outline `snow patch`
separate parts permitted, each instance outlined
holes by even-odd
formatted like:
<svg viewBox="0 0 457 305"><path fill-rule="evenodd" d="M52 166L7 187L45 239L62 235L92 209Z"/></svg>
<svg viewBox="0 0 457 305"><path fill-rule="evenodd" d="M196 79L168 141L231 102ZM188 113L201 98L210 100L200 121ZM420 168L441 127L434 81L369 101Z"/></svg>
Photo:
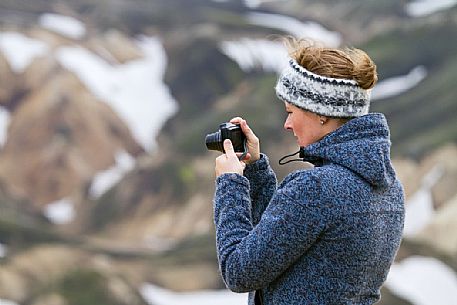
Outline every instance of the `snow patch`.
<svg viewBox="0 0 457 305"><path fill-rule="evenodd" d="M146 246L150 249L157 252L161 252L165 251L170 250L177 244L177 240L175 239L157 236L155 235L149 235L145 237L144 241Z"/></svg>
<svg viewBox="0 0 457 305"><path fill-rule="evenodd" d="M72 39L79 39L83 38L86 33L86 28L84 24L80 21L72 17L56 14L47 13L40 16L39 21L40 26L46 29L57 33L63 35Z"/></svg>
<svg viewBox="0 0 457 305"><path fill-rule="evenodd" d="M406 205L405 210L405 219L403 237L411 237L415 235L421 231L432 219L435 213L433 206L433 201L432 196L430 190L425 188L421 188L409 199Z"/></svg>
<svg viewBox="0 0 457 305"><path fill-rule="evenodd" d="M385 284L388 289L395 294L409 301L415 305L453 305L457 304L457 275L451 268L435 258L414 256L402 260L400 263L392 265Z"/></svg>
<svg viewBox="0 0 457 305"><path fill-rule="evenodd" d="M8 111L4 108L0 106L0 147L2 147L6 142L7 135L7 131L10 119L10 115Z"/></svg>
<svg viewBox="0 0 457 305"><path fill-rule="evenodd" d="M36 58L44 55L48 52L49 48L45 43L25 36L22 34L14 32L0 32L0 51L2 51L9 63L11 67L12 71L18 74L22 73L32 61Z"/></svg>
<svg viewBox="0 0 457 305"><path fill-rule="evenodd" d="M253 9L257 8L263 4L263 3L268 2L275 2L275 0L245 0L244 1L245 6L251 9ZM279 0L276 0L277 1Z"/></svg>
<svg viewBox="0 0 457 305"><path fill-rule="evenodd" d="M260 6L262 2L261 0L244 0L245 6L249 8L256 8Z"/></svg>
<svg viewBox="0 0 457 305"><path fill-rule="evenodd" d="M417 66L410 71L407 75L394 77L384 80L378 83L373 89L371 95L371 100L377 100L384 99L399 95L405 92L410 90L416 86L427 76L427 72L425 66Z"/></svg>
<svg viewBox="0 0 457 305"><path fill-rule="evenodd" d="M144 54L144 58L132 61L122 65L113 66L108 63L98 56L81 47L66 47L58 50L56 56L59 62L69 70L76 74L87 87L98 97L109 104L127 124L138 142L147 150L155 148L155 138L160 128L170 116L176 112L177 104L171 95L169 89L163 82L167 59L161 42L157 38L141 37L137 40L137 44Z"/></svg>
<svg viewBox="0 0 457 305"><path fill-rule="evenodd" d="M287 63L287 53L284 47L281 43L264 40L244 39L237 41L225 41L220 44L221 51L237 63L243 71L248 72L257 68L261 69L267 72L276 72L280 73Z"/></svg>
<svg viewBox="0 0 457 305"><path fill-rule="evenodd" d="M115 165L110 168L95 175L93 179L90 187L89 194L91 198L98 198L104 193L120 181L123 176L134 167L135 159L131 155L124 151L121 151L116 154L115 159Z"/></svg>
<svg viewBox="0 0 457 305"><path fill-rule="evenodd" d="M7 246L1 243L0 244L0 258L5 258L7 254ZM1 302L0 304L1 305Z"/></svg>
<svg viewBox="0 0 457 305"><path fill-rule="evenodd" d="M70 223L74 219L75 215L75 211L73 202L69 198L65 198L46 205L43 212L46 217L53 223L59 225Z"/></svg>
<svg viewBox="0 0 457 305"><path fill-rule="evenodd" d="M444 169L439 166L435 166L422 180L420 189L407 201L405 208L405 219L403 237L412 237L416 235L430 223L436 213L434 209L431 189L442 176L444 173Z"/></svg>
<svg viewBox="0 0 457 305"><path fill-rule="evenodd" d="M0 299L0 305L19 305L16 303L8 300L2 299Z"/></svg>
<svg viewBox="0 0 457 305"><path fill-rule="evenodd" d="M145 282L141 287L139 291L146 302L151 305L212 305L216 304L221 305L244 305L247 301L247 293L239 294L241 293L234 293L228 290L204 290L196 292L173 292Z"/></svg>
<svg viewBox="0 0 457 305"><path fill-rule="evenodd" d="M421 17L429 15L439 11L447 9L452 7L457 4L457 0L416 0L406 4L405 9L408 15L412 17Z"/></svg>
<svg viewBox="0 0 457 305"><path fill-rule="evenodd" d="M287 0L244 0L244 3L246 7L253 9L258 7L264 3L271 2L282 2ZM212 0L213 2L224 3L231 1L229 0Z"/></svg>
<svg viewBox="0 0 457 305"><path fill-rule="evenodd" d="M277 14L273 14L252 12L247 15L247 19L251 24L280 30L290 34L298 38L308 38L322 43L330 47L338 47L341 43L341 34L337 32L329 31L321 25L315 22L302 22L294 18L287 16Z"/></svg>

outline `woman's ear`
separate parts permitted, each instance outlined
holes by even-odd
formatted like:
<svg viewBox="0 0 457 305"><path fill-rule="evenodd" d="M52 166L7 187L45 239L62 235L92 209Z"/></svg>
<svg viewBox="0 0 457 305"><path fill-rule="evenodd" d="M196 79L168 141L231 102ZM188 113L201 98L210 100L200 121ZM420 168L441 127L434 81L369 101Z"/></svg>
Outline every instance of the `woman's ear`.
<svg viewBox="0 0 457 305"><path fill-rule="evenodd" d="M328 117L320 115L319 118L321 126L322 124L323 126L326 122L327 124L328 118Z"/></svg>

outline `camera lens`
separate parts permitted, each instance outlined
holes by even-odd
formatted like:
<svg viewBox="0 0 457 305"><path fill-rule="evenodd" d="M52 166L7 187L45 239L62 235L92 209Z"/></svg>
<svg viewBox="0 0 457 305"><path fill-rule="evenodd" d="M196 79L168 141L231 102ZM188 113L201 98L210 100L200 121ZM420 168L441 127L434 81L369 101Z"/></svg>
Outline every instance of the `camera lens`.
<svg viewBox="0 0 457 305"><path fill-rule="evenodd" d="M210 150L214 150L222 152L224 151L223 146L223 142L221 138L221 133L222 132L218 131L214 133L212 133L207 135L205 139L207 149Z"/></svg>

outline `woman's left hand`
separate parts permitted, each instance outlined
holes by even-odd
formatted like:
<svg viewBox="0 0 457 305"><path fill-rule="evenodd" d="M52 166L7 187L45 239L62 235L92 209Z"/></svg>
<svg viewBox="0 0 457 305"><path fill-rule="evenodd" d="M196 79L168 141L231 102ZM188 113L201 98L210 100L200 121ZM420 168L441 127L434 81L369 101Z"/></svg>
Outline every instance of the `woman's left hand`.
<svg viewBox="0 0 457 305"><path fill-rule="evenodd" d="M233 146L230 140L226 139L223 144L224 146L225 154L222 155L216 158L216 167L215 165L216 178L223 174L228 173L236 173L242 175L245 167L246 166L244 162L239 161L238 157L234 151Z"/></svg>

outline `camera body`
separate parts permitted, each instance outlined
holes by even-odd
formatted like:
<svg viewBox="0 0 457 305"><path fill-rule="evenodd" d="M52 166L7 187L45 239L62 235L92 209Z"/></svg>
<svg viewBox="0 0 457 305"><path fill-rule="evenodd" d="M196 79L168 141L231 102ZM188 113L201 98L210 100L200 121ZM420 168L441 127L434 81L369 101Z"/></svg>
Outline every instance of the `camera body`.
<svg viewBox="0 0 457 305"><path fill-rule="evenodd" d="M214 150L219 151L225 153L223 143L225 139L230 139L234 148L234 152L246 152L246 138L240 126L240 125L227 122L219 125L219 130L213 133L206 135L205 142L208 150Z"/></svg>

